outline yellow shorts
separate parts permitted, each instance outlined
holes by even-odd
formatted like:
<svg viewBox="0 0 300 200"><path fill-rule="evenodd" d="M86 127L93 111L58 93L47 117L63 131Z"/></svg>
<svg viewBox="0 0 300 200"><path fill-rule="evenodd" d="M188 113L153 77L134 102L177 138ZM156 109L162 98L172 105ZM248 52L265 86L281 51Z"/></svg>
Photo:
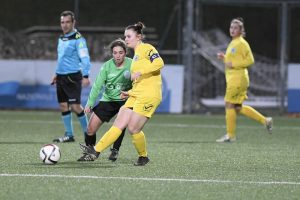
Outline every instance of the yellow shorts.
<svg viewBox="0 0 300 200"><path fill-rule="evenodd" d="M138 113L149 118L151 118L151 117L161 102L161 99L158 98L148 97L143 98L129 97L126 102L124 106L124 107L128 108L132 108L134 112Z"/></svg>
<svg viewBox="0 0 300 200"><path fill-rule="evenodd" d="M247 91L249 84L249 79L245 78L247 77L241 77L243 78L235 79L234 80L234 81L227 82L225 98L224 97L225 102L228 102L234 104L241 104L248 98L247 95Z"/></svg>

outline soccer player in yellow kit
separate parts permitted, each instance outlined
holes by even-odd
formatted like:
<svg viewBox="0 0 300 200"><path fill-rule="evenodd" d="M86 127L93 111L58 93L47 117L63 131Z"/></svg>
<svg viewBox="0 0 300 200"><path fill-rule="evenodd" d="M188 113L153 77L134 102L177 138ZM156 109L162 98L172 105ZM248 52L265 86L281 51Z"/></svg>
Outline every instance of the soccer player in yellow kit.
<svg viewBox="0 0 300 200"><path fill-rule="evenodd" d="M83 151L97 159L101 152L112 144L120 135L123 129L127 128L132 137L132 141L138 153L139 157L134 166L143 166L147 164L149 160L146 148L146 140L142 129L148 120L152 116L162 99L162 85L161 70L164 65L163 61L156 49L152 45L142 42L143 36L143 30L145 27L143 23L139 22L136 24L128 26L125 30L125 40L127 47L134 49L134 55L131 67L131 79L133 83L132 89L126 92L121 92L121 98L128 98L124 106L121 107L112 127L109 129L95 146L96 147L86 146L81 144L80 146Z"/></svg>
<svg viewBox="0 0 300 200"><path fill-rule="evenodd" d="M249 84L248 67L254 63L254 59L250 47L248 43L244 38L245 32L243 18L236 18L231 21L230 28L230 36L232 37L232 41L228 46L225 54L221 52L217 54L219 59L223 61L225 65L226 88L225 101L226 121L226 125L227 133L223 136L215 141L218 142L232 142L236 140L236 122L237 114L240 113L265 125L270 134L272 130L273 121L271 117L266 117L261 114L253 108L251 106L243 105L244 100L247 99L247 91Z"/></svg>

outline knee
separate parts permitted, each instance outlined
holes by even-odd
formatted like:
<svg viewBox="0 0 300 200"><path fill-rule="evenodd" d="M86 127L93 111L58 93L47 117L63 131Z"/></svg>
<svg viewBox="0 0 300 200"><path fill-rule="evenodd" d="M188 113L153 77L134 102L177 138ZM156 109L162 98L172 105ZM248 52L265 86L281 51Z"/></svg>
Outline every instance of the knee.
<svg viewBox="0 0 300 200"><path fill-rule="evenodd" d="M237 103L234 107L237 113L240 113L241 109L242 109L242 105L238 104Z"/></svg>
<svg viewBox="0 0 300 200"><path fill-rule="evenodd" d="M89 121L87 128L87 133L88 135L92 135L96 134L97 130L100 128L103 123L101 120L102 119L100 119L93 113L90 118Z"/></svg>
<svg viewBox="0 0 300 200"><path fill-rule="evenodd" d="M127 129L130 134L133 134L135 129L134 128L133 126L129 125L128 124Z"/></svg>
<svg viewBox="0 0 300 200"><path fill-rule="evenodd" d="M61 111L64 112L69 111L69 108L67 103L60 103L59 106Z"/></svg>
<svg viewBox="0 0 300 200"><path fill-rule="evenodd" d="M225 104L225 108L228 109L234 109L232 108L236 109L235 108L234 104L227 102Z"/></svg>
<svg viewBox="0 0 300 200"><path fill-rule="evenodd" d="M88 126L87 129L87 134L90 136L94 135L96 131L90 126Z"/></svg>
<svg viewBox="0 0 300 200"><path fill-rule="evenodd" d="M79 104L73 104L71 105L72 111L73 111L77 114L81 114L79 113L83 112L83 107Z"/></svg>
<svg viewBox="0 0 300 200"><path fill-rule="evenodd" d="M133 124L129 124L127 128L127 130L128 130L130 134L134 134L140 132L141 131L137 126Z"/></svg>

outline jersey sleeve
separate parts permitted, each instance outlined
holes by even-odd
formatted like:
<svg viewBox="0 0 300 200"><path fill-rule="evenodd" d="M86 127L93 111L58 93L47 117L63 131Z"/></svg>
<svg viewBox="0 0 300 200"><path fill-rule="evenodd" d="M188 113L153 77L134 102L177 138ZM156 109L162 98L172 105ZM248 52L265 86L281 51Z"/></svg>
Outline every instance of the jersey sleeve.
<svg viewBox="0 0 300 200"><path fill-rule="evenodd" d="M158 52L152 45L148 44L145 48L145 56L148 61L149 59L149 62L148 62L144 65L142 70L140 71L142 74L146 74L154 72L159 70L164 66L164 62L162 58L160 56Z"/></svg>
<svg viewBox="0 0 300 200"><path fill-rule="evenodd" d="M76 45L78 55L81 61L82 69L83 76L88 76L90 72L90 68L91 66L90 62L90 58L86 42L86 40L82 37L78 39Z"/></svg>
<svg viewBox="0 0 300 200"><path fill-rule="evenodd" d="M232 63L233 68L238 69L247 68L253 64L254 62L254 58L250 47L248 43L241 43L239 46L239 50L241 54L241 59L236 60L233 62Z"/></svg>
<svg viewBox="0 0 300 200"><path fill-rule="evenodd" d="M91 107L94 106L95 103L103 87L104 86L107 79L107 72L105 65L106 67L105 63L101 68L96 78L95 82L94 82L88 98L87 105L87 106Z"/></svg>

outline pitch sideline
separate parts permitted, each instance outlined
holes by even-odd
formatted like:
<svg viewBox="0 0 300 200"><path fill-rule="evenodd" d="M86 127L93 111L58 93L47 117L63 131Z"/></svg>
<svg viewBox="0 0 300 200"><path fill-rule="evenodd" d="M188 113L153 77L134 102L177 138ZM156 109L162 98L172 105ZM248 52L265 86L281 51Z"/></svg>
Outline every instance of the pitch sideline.
<svg viewBox="0 0 300 200"><path fill-rule="evenodd" d="M185 179L163 178L159 178L139 177L141 178L135 177L112 177L90 176L81 176L61 175L39 174L14 174L2 173L4 174L0 174L0 177L43 177L54 178L83 179L104 179L117 180L146 181L177 182L190 182L203 183L224 184L243 184L264 185L300 185L300 182L277 181L239 181L229 180L197 179Z"/></svg>
<svg viewBox="0 0 300 200"><path fill-rule="evenodd" d="M147 126L151 126L168 127L184 128L188 127L193 128L208 128L223 129L227 126L223 125L205 124L186 124L182 123L177 124L169 123L162 123L152 122L147 125ZM29 120L16 120L12 121L15 123L32 124L59 124L62 122L58 121L52 121L34 120L35 121ZM276 129L281 130L299 130L300 128L299 126L292 127L288 126L279 126L281 127L276 127ZM260 129L263 127L259 126L255 126L239 125L240 128L255 129ZM7 123L7 120L0 119L0 123ZM75 121L74 124L79 124L79 122ZM108 124L108 125L112 124L111 122L106 124Z"/></svg>

